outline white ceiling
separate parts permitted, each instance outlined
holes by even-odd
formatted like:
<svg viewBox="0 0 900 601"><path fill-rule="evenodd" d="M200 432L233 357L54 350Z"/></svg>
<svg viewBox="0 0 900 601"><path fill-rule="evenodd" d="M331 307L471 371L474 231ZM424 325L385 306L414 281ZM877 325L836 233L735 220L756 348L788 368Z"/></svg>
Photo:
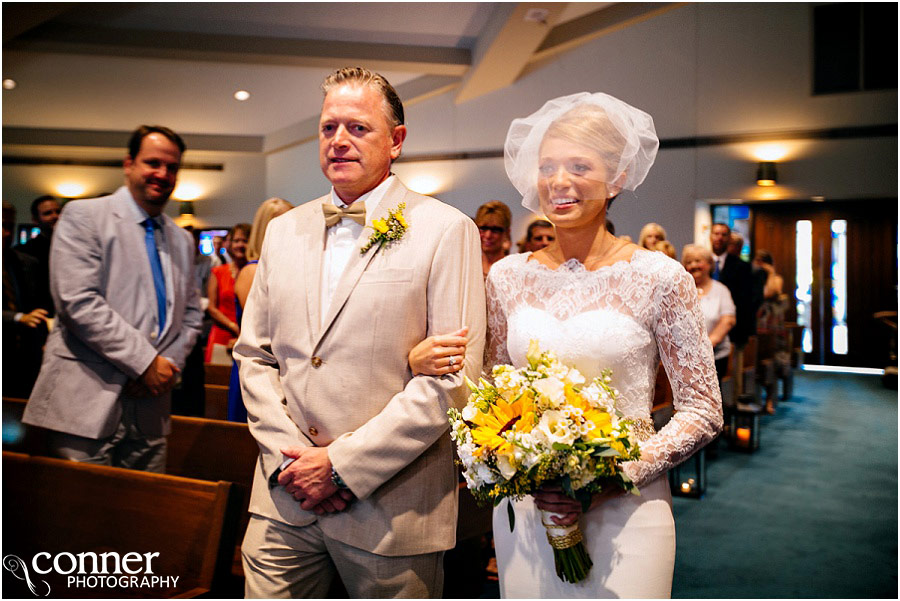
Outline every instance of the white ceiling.
<svg viewBox="0 0 900 601"><path fill-rule="evenodd" d="M374 67L388 78L405 99L454 82L464 82L505 24L522 25L522 9L550 7L552 23L538 26L529 43L536 49L549 32L569 44L602 34L603 28L646 17L664 3L506 3L484 2L310 3L3 3L3 78L15 79L17 87L2 92L2 127L63 131L72 130L127 131L142 123L163 123L182 133L265 137L315 118L321 104L320 82L331 70L351 63ZM239 102L232 97L238 88L251 92L250 100Z"/></svg>

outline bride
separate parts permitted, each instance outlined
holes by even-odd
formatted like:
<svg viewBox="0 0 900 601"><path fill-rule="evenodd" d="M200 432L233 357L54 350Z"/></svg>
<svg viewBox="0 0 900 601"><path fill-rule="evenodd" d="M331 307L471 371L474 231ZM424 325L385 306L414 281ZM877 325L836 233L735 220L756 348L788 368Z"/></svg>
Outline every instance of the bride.
<svg viewBox="0 0 900 601"><path fill-rule="evenodd" d="M616 238L605 229L607 210L622 189L634 190L644 179L655 158L658 142L650 115L608 95L582 93L551 100L532 116L512 121L505 147L506 171L530 211L544 215L555 225L556 241L540 251L507 256L493 266L486 282L488 321L485 373L498 364L525 365L529 341L533 339L590 379L608 367L619 394L617 408L635 423L641 443L641 460L625 464L625 471L642 492L639 497L611 490L594 496L588 512L558 489L547 488L514 504L515 528L511 533L504 502L494 512L494 535L502 596L551 598L670 597L675 549L675 532L666 470L681 462L711 440L722 427L722 410L711 345L706 335L694 282L681 265L665 256ZM593 566L586 580L572 585L556 577L553 555L538 509L560 514L557 525L579 522ZM465 338L442 341L437 338L424 341L409 357L415 371L452 370ZM676 414L667 425L655 433L650 417L656 370L661 359L673 388Z"/></svg>
<svg viewBox="0 0 900 601"><path fill-rule="evenodd" d="M616 238L605 228L607 210L622 189L634 190L643 180L654 160L659 143L649 115L609 95L582 93L549 101L535 114L512 122L505 146L507 175L523 196L523 205L535 213L543 213L556 227L556 241L541 251L510 256L494 265L487 280L488 334L485 368L501 363L524 366L529 340L536 339L590 379L609 367L619 395L616 407L636 424L642 452L641 460L626 464L625 471L641 491L640 497L611 491L595 495L588 511L558 490L546 489L515 504L516 528L511 533L504 508L494 511L494 535L503 597L670 597L675 547L675 532L666 472L712 439L722 427L721 403L711 347L705 331L693 280L675 260ZM555 576L553 556L538 509L563 515L552 519L563 526L578 521L594 565L587 579L576 584L565 583ZM660 359L673 386L676 415L656 434L650 418L656 370Z"/></svg>

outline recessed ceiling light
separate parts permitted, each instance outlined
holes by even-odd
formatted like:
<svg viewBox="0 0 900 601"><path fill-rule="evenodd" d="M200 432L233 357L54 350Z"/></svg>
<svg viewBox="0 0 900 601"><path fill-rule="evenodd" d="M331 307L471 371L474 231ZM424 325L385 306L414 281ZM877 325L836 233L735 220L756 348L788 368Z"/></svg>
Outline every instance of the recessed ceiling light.
<svg viewBox="0 0 900 601"><path fill-rule="evenodd" d="M16 81L10 78L5 78L7 79L3 79L2 85L4 89L9 90L11 90L15 88L17 84Z"/></svg>
<svg viewBox="0 0 900 601"><path fill-rule="evenodd" d="M239 90L234 93L234 98L239 101L244 101L250 98L250 94L248 91L244 90Z"/></svg>

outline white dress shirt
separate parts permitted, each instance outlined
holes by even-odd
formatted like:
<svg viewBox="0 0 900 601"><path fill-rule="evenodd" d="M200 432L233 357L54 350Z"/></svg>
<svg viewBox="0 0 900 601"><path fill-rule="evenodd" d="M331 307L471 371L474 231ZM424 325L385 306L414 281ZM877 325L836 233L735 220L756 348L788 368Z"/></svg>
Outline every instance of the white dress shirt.
<svg viewBox="0 0 900 601"><path fill-rule="evenodd" d="M348 218L342 218L337 224L327 229L323 259L321 287L321 312L322 328L338 284L352 253L356 251L356 241L365 227ZM374 189L359 197L354 203L363 203L366 209L366 222L371 222L371 216L382 199L394 176L391 175ZM345 208L349 206L341 200L332 187L331 200L335 206Z"/></svg>

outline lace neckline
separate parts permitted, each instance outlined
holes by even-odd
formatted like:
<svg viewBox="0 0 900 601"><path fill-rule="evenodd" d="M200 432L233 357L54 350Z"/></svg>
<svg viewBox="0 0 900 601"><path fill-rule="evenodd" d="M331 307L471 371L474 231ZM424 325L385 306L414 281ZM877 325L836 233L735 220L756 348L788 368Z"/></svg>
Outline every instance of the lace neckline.
<svg viewBox="0 0 900 601"><path fill-rule="evenodd" d="M636 262L636 257L647 252L656 252L638 248L632 254L630 258L619 260L609 265L604 265L592 270L587 269L587 267L576 258L571 258L566 261L554 269L537 260L530 260L534 252L530 251L521 254L524 256L523 262L525 266L530 266L539 271L541 270L553 273L600 273L613 270L617 271L629 267Z"/></svg>

